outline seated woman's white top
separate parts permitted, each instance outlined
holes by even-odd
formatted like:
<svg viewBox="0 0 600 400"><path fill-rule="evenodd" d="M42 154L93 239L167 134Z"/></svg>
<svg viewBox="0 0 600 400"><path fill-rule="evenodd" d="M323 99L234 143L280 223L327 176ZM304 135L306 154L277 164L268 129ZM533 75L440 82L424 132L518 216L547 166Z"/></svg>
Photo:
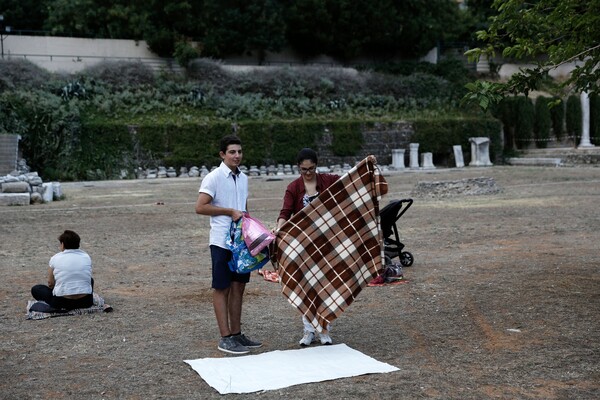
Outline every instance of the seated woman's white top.
<svg viewBox="0 0 600 400"><path fill-rule="evenodd" d="M53 270L55 281L55 285L53 289L54 296L62 296L92 293L91 279L92 277L92 262L90 256L84 251L80 249L67 249L54 255L49 261L49 265Z"/></svg>

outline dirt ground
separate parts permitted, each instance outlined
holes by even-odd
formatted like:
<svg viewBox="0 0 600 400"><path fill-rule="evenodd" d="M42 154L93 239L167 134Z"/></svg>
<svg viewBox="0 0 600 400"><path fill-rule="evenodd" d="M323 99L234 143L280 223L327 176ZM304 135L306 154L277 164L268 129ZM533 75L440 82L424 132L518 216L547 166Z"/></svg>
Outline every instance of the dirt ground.
<svg viewBox="0 0 600 400"><path fill-rule="evenodd" d="M228 395L235 398L288 399L600 399L600 168L496 167L407 172L385 175L391 190L382 202L409 197L417 182L493 176L502 191L495 195L418 198L398 223L403 241L416 260L413 266L404 270L408 283L396 286L365 288L353 305L336 321L332 335L335 343L343 343L372 357L400 368L397 372L362 376L245 395ZM222 397L182 360L226 356L216 349L218 336L211 300L208 242L208 218L194 214L199 178L63 183L65 200L44 205L0 208L0 399L206 399ZM82 236L82 247L93 257L96 291L113 307L115 312L26 321L25 309L32 285L45 282L47 261L58 249L57 236L65 229L74 229ZM254 275L246 290L243 331L265 344L254 353L297 348L301 333L300 316L281 295L279 286ZM275 221L287 179L275 180L251 178L250 211L264 221Z"/></svg>

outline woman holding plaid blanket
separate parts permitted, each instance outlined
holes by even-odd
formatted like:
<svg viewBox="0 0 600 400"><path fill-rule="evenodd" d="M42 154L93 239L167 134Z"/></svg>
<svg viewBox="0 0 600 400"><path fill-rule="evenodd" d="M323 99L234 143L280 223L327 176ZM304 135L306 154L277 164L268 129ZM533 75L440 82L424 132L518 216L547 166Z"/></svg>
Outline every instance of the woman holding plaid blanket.
<svg viewBox="0 0 600 400"><path fill-rule="evenodd" d="M317 153L313 150L309 148L304 148L297 154L297 165L300 173L300 177L290 183L287 187L284 197L283 205L278 218L276 230L277 232L287 220L307 205L334 182L339 179L339 175L333 174L317 173L318 158ZM314 341L316 331L314 327L304 315L302 319L304 327L304 333L302 338L298 343L303 347L308 346ZM331 327L329 325L327 330L323 330L320 334L320 338L321 344L328 345L332 344L332 340L329 333Z"/></svg>
<svg viewBox="0 0 600 400"><path fill-rule="evenodd" d="M300 173L300 177L291 182L287 187L284 197L282 208L278 217L276 231L278 231L288 219L307 205L334 182L340 178L337 174L317 173L318 158L316 152L309 148L304 148L297 154L297 165ZM304 327L304 333L302 338L298 343L303 347L308 346L314 341L316 331L314 327L305 316L301 316ZM321 344L326 345L332 344L332 340L329 334L330 328L330 324L327 330L323 330L319 335Z"/></svg>

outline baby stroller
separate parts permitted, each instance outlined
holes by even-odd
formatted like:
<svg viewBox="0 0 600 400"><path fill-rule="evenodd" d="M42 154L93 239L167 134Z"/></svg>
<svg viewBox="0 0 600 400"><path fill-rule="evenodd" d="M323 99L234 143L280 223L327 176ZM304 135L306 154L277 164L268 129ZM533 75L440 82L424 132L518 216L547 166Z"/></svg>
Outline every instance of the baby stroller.
<svg viewBox="0 0 600 400"><path fill-rule="evenodd" d="M405 246L400 240L398 230L396 223L413 203L412 199L393 200L380 211L380 215L381 227L383 235L385 261L386 265L391 264L394 258L398 257L401 265L405 267L410 267L414 261L413 255L409 252L402 250Z"/></svg>

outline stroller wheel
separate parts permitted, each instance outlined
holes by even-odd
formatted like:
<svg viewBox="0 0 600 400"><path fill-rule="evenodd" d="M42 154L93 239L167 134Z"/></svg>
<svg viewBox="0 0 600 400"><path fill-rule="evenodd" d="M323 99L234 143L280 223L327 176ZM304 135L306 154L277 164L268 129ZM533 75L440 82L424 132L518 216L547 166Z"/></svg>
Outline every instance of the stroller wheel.
<svg viewBox="0 0 600 400"><path fill-rule="evenodd" d="M402 252L400 256L400 261L401 265L405 267L409 267L413 264L414 260L413 255L409 252Z"/></svg>

